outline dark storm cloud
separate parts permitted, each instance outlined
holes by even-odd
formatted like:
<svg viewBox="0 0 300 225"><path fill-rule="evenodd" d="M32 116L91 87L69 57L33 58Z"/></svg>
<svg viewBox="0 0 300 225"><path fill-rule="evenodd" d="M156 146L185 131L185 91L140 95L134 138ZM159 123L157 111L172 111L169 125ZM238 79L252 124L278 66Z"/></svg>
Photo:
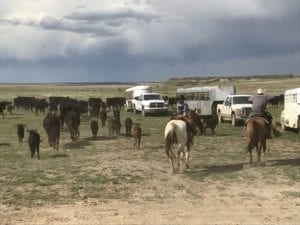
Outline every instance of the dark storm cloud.
<svg viewBox="0 0 300 225"><path fill-rule="evenodd" d="M300 53L300 11L293 10L294 12L280 18L241 18L235 19L229 18L215 21L211 21L210 25L214 28L214 33L209 38L209 42L202 42L200 41L191 47L187 47L183 52L182 56L179 60L185 60L187 64L194 63L199 61L212 62L222 62L222 61L234 58L238 59L249 58L255 58L258 60L261 58L291 54L292 55ZM193 24L195 30L199 29L199 34L201 34L201 24Z"/></svg>
<svg viewBox="0 0 300 225"><path fill-rule="evenodd" d="M184 5L180 0L175 0L171 6L167 1L148 0L151 11L145 11L128 8L115 8L91 11L88 5L84 7L77 7L77 11L70 12L66 10L60 15L45 16L41 19L0 18L0 27L13 27L11 36L1 39L7 41L1 45L0 72L0 81L13 80L21 82L32 80L37 82L86 81L154 81L165 80L172 76L222 75L249 74L300 73L300 12L299 1L290 0L284 1L252 1L248 0L244 3L233 0L229 1L230 7L216 9L214 1L204 0L204 8L197 1L189 0ZM13 40L14 34L23 39L11 44L9 40ZM23 31L28 32L27 40L23 38ZM227 1L220 1L221 6L226 6ZM19 29L29 25L30 29ZM253 11L248 9L254 5ZM26 48L26 42L31 47ZM11 48L6 46L18 46Z"/></svg>

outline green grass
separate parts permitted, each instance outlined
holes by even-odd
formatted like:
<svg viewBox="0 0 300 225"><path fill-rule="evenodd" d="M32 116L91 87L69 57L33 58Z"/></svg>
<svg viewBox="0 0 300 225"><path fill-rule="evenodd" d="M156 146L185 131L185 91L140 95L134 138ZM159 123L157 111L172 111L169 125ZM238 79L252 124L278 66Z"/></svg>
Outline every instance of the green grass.
<svg viewBox="0 0 300 225"><path fill-rule="evenodd" d="M176 175L171 174L170 163L164 151L164 142L163 131L169 117L155 116L144 117L128 112L121 111L121 122L127 117L132 117L133 121L142 123L142 140L141 149L133 150L133 140L124 136L124 126L120 138L108 137L108 129L100 127L99 136L95 141L92 137L89 127L90 118L83 115L80 127L81 138L76 142L71 142L67 130L63 129L60 142L60 148L57 152L48 146L46 134L42 127L43 115L35 116L32 112L20 111L15 111L13 115L7 115L5 119L0 118L0 127L1 131L0 142L0 203L13 206L31 206L47 204L68 204L79 200L94 199L101 201L112 199L128 199L138 196L146 200L156 200L161 201L165 198L174 197L174 193L184 190L187 197L203 198L207 186L211 184L217 184L217 190L224 193L231 184L242 184L253 185L258 180L268 185L277 185L288 184L292 186L299 184L300 165L299 136L292 132L286 132L278 140L268 141L268 149L266 153L267 165L261 167L245 168L249 160L249 155L242 151L247 142L241 137L242 127L233 127L228 123L223 123L217 126L216 131L217 136L211 138L209 129L207 137L199 136L195 137L190 160L191 171ZM11 100L16 96L30 96L43 97L51 95L60 95L83 99L91 97L102 97L123 96L125 87L109 86L64 86L56 85L6 86L2 85L0 89L1 100ZM41 160L31 159L27 142L27 132L23 143L18 143L15 125L19 123L27 124L27 129L37 129L41 136L42 141L40 150ZM162 84L155 86L163 95L174 93L179 86ZM277 122L282 108L271 108L270 110ZM251 198L254 194L250 192L241 192L240 197ZM288 197L299 197L299 192L286 192ZM238 90L242 90L244 83L240 80L237 84ZM291 84L288 79L283 87ZM196 86L202 84L198 82L191 85ZM165 185L169 190L164 190Z"/></svg>

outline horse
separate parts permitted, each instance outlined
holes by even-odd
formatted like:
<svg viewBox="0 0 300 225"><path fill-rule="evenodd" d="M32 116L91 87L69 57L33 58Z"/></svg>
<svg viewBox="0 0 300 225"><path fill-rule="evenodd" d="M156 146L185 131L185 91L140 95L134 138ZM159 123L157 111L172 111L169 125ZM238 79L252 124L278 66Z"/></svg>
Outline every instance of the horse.
<svg viewBox="0 0 300 225"><path fill-rule="evenodd" d="M267 133L270 126L269 122L265 119L261 117L253 117L246 121L246 133L247 145L246 150L249 152L250 156L250 164L254 163L253 162L252 149L256 147L257 157L257 162L261 162L261 152L263 149L263 157L265 157L266 145Z"/></svg>
<svg viewBox="0 0 300 225"><path fill-rule="evenodd" d="M195 111L190 111L188 117L183 116L179 118L175 119L171 119L166 125L164 133L165 139L165 151L167 155L170 159L173 170L173 173L175 173L179 170L181 158L184 157L184 161L185 163L186 169L190 169L189 168L188 162L191 148L193 144L193 138L196 133L196 129L195 127L200 121ZM177 161L177 169L175 166L175 161ZM173 145L176 144L176 147Z"/></svg>

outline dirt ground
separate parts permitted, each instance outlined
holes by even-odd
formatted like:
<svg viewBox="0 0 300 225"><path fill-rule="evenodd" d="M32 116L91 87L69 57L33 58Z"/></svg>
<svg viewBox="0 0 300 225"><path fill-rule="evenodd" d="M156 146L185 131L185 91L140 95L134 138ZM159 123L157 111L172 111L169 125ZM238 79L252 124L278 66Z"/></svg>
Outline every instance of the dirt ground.
<svg viewBox="0 0 300 225"><path fill-rule="evenodd" d="M71 205L50 206L46 206L35 208L23 208L16 210L1 206L1 216L0 223L4 225L50 225L52 224L63 225L114 224L250 224L286 224L295 225L300 223L300 203L299 199L291 199L280 196L278 193L287 190L299 190L299 187L292 188L284 185L281 187L274 187L266 189L262 188L260 183L257 183L254 190L258 196L255 201L250 197L246 200L234 195L242 190L247 192L247 188L254 188L245 186L233 186L224 193L220 194L214 185L206 185L205 198L186 198L184 190L180 192L176 193L177 197L166 199L160 202L144 201L138 198L127 201L114 200L107 202L77 202Z"/></svg>
<svg viewBox="0 0 300 225"><path fill-rule="evenodd" d="M292 225L300 224L300 198L291 196L283 193L299 193L299 181L295 185L291 185L279 176L275 183L267 183L259 174L262 167L248 167L247 163L240 165L239 173L246 173L255 177L252 182L230 182L222 180L205 179L200 182L191 180L184 174L173 174L169 171L164 173L160 169L166 169L169 165L151 172L146 168L150 165L132 161L124 164L128 168L134 165L147 171L155 178L144 183L145 186L137 185L134 189L130 199L115 199L102 201L95 199L88 199L76 201L72 204L62 205L44 205L27 208L23 207L16 207L12 208L2 205L0 207L0 225L63 225L126 224L162 224L193 224L197 225L226 224L253 225L264 224L269 225L273 224ZM267 161L266 167L272 167L272 161ZM198 168L198 172L203 169Z"/></svg>

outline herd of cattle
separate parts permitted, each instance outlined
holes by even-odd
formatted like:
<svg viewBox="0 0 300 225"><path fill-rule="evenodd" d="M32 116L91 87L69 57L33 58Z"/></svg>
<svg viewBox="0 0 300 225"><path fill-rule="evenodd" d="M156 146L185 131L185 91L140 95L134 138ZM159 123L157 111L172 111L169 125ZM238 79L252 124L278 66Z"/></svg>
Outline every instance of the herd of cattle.
<svg viewBox="0 0 300 225"><path fill-rule="evenodd" d="M81 115L89 115L92 119L90 123L90 127L93 137L97 138L98 128L98 121L99 119L102 127L108 127L109 135L120 135L121 124L120 117L120 110L126 102L125 98L119 97L107 98L105 102L100 98L90 98L86 101L73 99L68 97L49 97L49 102L45 99L37 99L34 97L15 97L12 102L6 101L0 102L0 112L4 119L4 110L6 110L7 114L11 114L13 109L16 110L20 110L20 109L33 112L37 115L41 112L44 116L43 123L43 127L47 134L49 146L57 150L58 150L61 130L65 124L70 133L70 138L72 141L76 141L80 134L79 130ZM132 118L126 118L125 121L126 136L133 136L134 140L133 148L139 148L141 139L141 123L133 123ZM39 151L40 139L41 139L39 133L35 130L27 130L29 134L28 142L32 158L36 152L38 159L40 159ZM24 138L25 128L26 124L17 124L17 130L18 140L21 144ZM113 111L113 118L108 118L107 113L108 109Z"/></svg>
<svg viewBox="0 0 300 225"><path fill-rule="evenodd" d="M70 134L71 141L76 141L80 135L79 128L81 115L90 115L91 118L97 118L97 120L91 120L90 127L93 137L97 137L98 129L98 119L100 119L101 127L108 126L109 135L115 135L119 136L121 127L120 114L120 109L124 106L126 99L122 97L107 98L105 102L100 98L90 98L86 101L73 99L68 97L49 97L49 102L45 99L38 99L34 97L15 97L12 102L6 101L0 102L0 113L4 119L4 110L6 110L7 114L11 114L13 109L17 110L21 109L33 112L37 115L41 113L45 116L43 120L43 127L47 134L49 145L55 149L59 149L59 141L61 129L64 124L68 127ZM134 148L139 148L141 139L141 124L132 122L131 118L126 118L125 122L126 136L134 136ZM210 117L201 119L202 125L199 130L201 135L206 135L207 128L211 128L211 134L216 135L214 130L218 122L218 117ZM39 153L40 135L34 130L29 130L29 144L32 158L36 151L39 159ZM17 131L19 142L22 142L24 135L25 124L17 124ZM169 98L165 95L163 99L167 100L171 108L177 102L177 98ZM283 100L279 97L274 100L273 106L278 106ZM107 118L107 109L113 109L113 118Z"/></svg>

